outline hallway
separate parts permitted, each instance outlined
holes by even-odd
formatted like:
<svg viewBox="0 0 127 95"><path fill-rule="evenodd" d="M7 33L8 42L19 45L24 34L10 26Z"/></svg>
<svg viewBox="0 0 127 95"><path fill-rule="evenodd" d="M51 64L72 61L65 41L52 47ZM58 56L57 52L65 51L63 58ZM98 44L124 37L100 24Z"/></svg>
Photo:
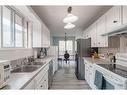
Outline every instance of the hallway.
<svg viewBox="0 0 127 95"><path fill-rule="evenodd" d="M51 89L63 89L67 90L72 89L80 89L78 90L83 89L88 89L86 90L90 89L90 88L86 81L82 80L77 80L76 76L75 75L75 68L74 61L70 62L70 66L69 64L65 64L61 65L60 63L59 69L54 76L52 85Z"/></svg>

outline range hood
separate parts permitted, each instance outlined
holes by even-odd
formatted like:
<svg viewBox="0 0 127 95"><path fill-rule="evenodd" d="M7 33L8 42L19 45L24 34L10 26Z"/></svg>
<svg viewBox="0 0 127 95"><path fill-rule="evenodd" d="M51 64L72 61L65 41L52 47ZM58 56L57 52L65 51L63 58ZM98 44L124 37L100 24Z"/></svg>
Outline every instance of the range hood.
<svg viewBox="0 0 127 95"><path fill-rule="evenodd" d="M109 36L122 35L127 35L127 25L122 25L109 32L104 34L101 35L103 36Z"/></svg>

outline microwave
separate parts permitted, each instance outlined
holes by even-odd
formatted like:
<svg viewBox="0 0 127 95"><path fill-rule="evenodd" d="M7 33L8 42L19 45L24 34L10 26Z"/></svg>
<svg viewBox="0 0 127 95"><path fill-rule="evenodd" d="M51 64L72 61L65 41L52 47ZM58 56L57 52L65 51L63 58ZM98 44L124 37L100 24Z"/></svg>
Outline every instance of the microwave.
<svg viewBox="0 0 127 95"><path fill-rule="evenodd" d="M10 69L11 69L10 65L10 61L6 60L4 60L0 59L0 88L2 88L7 85L8 82L10 78Z"/></svg>

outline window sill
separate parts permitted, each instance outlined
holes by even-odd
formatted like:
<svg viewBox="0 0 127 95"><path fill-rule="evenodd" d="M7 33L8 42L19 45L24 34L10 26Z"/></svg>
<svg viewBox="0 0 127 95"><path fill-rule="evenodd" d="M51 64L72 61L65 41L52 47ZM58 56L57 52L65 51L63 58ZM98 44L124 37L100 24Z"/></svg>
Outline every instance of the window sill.
<svg viewBox="0 0 127 95"><path fill-rule="evenodd" d="M33 48L0 48L0 51L4 50L2 51L7 50L31 50Z"/></svg>

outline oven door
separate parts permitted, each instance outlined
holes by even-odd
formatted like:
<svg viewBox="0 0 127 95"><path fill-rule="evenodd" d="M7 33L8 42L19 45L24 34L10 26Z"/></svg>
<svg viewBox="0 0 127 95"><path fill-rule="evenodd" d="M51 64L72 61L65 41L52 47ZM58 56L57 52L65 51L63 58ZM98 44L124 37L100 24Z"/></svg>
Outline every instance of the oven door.
<svg viewBox="0 0 127 95"><path fill-rule="evenodd" d="M121 89L125 89L124 86L123 82L117 80L112 77L106 76L105 75L103 76L105 80L104 84L105 82L104 86L105 85L103 89L116 89L120 90Z"/></svg>

